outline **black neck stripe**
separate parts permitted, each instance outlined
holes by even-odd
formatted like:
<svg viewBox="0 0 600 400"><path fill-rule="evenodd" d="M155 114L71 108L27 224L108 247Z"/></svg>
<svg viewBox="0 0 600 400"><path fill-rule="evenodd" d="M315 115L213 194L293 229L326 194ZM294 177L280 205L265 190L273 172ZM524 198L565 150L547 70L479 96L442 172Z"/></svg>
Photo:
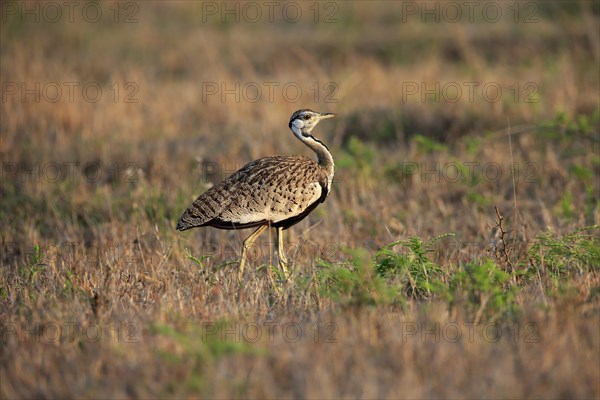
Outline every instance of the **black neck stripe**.
<svg viewBox="0 0 600 400"><path fill-rule="evenodd" d="M329 148L325 144L315 137L310 134L307 137L313 138L312 139L320 144L326 148L329 153Z"/></svg>

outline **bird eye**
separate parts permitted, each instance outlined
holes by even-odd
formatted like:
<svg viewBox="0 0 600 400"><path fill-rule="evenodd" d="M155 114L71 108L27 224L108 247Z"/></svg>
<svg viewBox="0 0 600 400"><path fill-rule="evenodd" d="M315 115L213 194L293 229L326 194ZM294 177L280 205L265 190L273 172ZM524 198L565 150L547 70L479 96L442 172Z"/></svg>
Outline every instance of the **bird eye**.
<svg viewBox="0 0 600 400"><path fill-rule="evenodd" d="M306 116L305 114L303 118L304 120L308 120L312 117L311 116L307 114Z"/></svg>

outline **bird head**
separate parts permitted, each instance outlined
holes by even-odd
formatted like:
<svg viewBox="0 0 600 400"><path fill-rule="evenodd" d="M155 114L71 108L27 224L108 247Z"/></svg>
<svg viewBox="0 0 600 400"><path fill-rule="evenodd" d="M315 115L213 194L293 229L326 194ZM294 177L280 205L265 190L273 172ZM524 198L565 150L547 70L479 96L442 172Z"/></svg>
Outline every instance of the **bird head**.
<svg viewBox="0 0 600 400"><path fill-rule="evenodd" d="M293 113L290 119L289 124L290 129L298 136L310 136L310 133L312 130L321 120L335 117L335 114L331 113L321 113L317 112L307 109L302 109Z"/></svg>

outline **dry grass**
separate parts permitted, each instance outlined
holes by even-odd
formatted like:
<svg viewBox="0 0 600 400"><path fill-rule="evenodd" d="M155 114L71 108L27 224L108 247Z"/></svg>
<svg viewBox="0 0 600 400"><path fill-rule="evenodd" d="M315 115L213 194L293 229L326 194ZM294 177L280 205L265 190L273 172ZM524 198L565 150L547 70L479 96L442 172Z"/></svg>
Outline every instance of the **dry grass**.
<svg viewBox="0 0 600 400"><path fill-rule="evenodd" d="M122 3L117 23L109 3L99 2L104 18L91 24L76 14L74 22L22 21L11 6L35 8L36 2L2 2L0 54L2 93L0 127L2 252L0 274L1 365L0 397L117 397L520 398L598 398L600 394L600 262L599 227L600 128L598 10L596 3L536 2L535 23L515 23L507 2L500 22L421 23L397 3L339 3L335 23L314 22L309 3L300 3L305 16L293 25L283 20L251 22L224 22L206 13L206 3L166 2ZM252 159L269 154L309 153L286 129L290 113L304 107L340 114L340 118L317 128L316 135L329 144L337 163L333 194L311 216L286 233L295 276L279 294L268 286L265 268L276 264L273 238L263 235L242 288L237 288L235 269L242 239L249 233L206 229L177 234L174 222L195 196ZM468 96L472 84L501 86L503 95L493 103L478 89ZM102 98L93 103L80 92L86 82L101 86ZM280 90L287 84L303 89L295 103ZM32 89L40 82L40 101L31 93L22 98L21 83ZM232 95L208 94L209 87L236 89ZM52 102L52 81L64 89L58 101ZM137 23L123 23L124 14L133 10ZM442 92L421 97L421 88L436 88ZM505 235L501 236L494 207L500 211ZM73 101L68 100L68 82L76 82ZM253 103L254 88L262 88L262 97ZM321 2L321 21L329 9ZM454 87L464 90L455 100Z"/></svg>

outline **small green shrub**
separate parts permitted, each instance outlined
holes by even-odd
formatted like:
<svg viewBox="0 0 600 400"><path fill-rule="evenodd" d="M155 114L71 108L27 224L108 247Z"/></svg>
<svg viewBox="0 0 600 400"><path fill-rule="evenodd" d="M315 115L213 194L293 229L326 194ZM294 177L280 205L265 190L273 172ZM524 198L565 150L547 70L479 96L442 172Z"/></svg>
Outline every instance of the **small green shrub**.
<svg viewBox="0 0 600 400"><path fill-rule="evenodd" d="M444 272L440 265L433 262L429 259L429 255L433 253L435 243L441 239L450 235L443 235L426 242L418 237L412 237L405 241L397 241L389 244L376 253L374 257L376 272L381 276L401 287L406 296L416 298L426 298L431 296L431 283L441 278ZM399 245L408 252L394 251L394 247Z"/></svg>
<svg viewBox="0 0 600 400"><path fill-rule="evenodd" d="M535 268L540 268L551 277L559 278L574 273L584 273L593 270L600 271L600 240L598 234L600 231L600 225L595 225L576 230L575 232L562 236L558 236L550 232L538 236L537 241L529 248L528 253L530 261Z"/></svg>
<svg viewBox="0 0 600 400"><path fill-rule="evenodd" d="M364 249L357 250L345 250L353 257L351 262L338 265L322 260L318 261L317 279L320 287L320 294L342 305L373 305L397 303L403 303L403 299L399 295L398 291L386 284L385 280L374 271L373 264Z"/></svg>
<svg viewBox="0 0 600 400"><path fill-rule="evenodd" d="M509 284L510 275L499 267L490 259L480 261L473 261L461 265L451 278L448 287L437 286L437 292L445 295L452 306L462 303L477 322L483 317L493 319L516 311L516 287Z"/></svg>
<svg viewBox="0 0 600 400"><path fill-rule="evenodd" d="M419 153L424 154L429 154L438 151L443 151L447 148L444 144L440 143L435 140L422 135L415 135L412 139L416 146Z"/></svg>
<svg viewBox="0 0 600 400"><path fill-rule="evenodd" d="M371 174L376 152L374 146L370 143L365 142L352 135L342 150L336 162L337 166L342 169L348 169L360 174L367 176Z"/></svg>

